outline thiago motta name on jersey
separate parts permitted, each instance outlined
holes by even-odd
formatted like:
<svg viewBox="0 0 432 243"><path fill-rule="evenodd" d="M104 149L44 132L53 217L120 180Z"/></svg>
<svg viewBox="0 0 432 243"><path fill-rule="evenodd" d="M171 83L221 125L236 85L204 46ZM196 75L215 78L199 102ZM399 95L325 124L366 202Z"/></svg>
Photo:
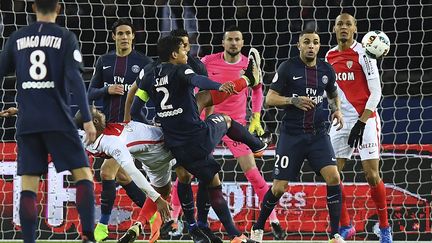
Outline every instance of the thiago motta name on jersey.
<svg viewBox="0 0 432 243"><path fill-rule="evenodd" d="M47 47L53 48L60 49L61 46L62 38L54 36L48 35L44 35L40 36L40 37L36 35L37 36L29 36L21 38L16 40L17 46L17 50L21 50L26 48Z"/></svg>

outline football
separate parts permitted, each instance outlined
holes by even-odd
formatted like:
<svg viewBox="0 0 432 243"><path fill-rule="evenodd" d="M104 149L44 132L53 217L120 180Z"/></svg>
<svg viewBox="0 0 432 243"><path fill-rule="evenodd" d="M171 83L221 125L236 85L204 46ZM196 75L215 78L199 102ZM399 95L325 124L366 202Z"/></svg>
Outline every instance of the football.
<svg viewBox="0 0 432 243"><path fill-rule="evenodd" d="M390 49L390 40L384 32L376 30L378 31L371 31L366 34L363 38L362 40L362 44L366 51L366 54L372 58L377 59L387 55Z"/></svg>

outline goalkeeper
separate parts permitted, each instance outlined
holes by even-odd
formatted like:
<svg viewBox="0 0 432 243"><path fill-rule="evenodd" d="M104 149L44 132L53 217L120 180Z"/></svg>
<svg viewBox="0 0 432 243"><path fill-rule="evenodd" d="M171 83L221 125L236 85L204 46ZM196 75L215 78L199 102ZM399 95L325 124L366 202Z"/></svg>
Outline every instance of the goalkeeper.
<svg viewBox="0 0 432 243"><path fill-rule="evenodd" d="M223 83L240 77L242 70L246 68L250 60L254 60L260 68L260 57L258 52L253 47L249 53L249 57L242 55L241 52L244 42L242 33L237 26L232 26L226 29L222 42L224 51L203 57L201 61L203 62L207 69L210 79ZM225 136L223 141L237 160L246 177L251 184L258 197L261 202L269 187L257 167L255 162L254 155L246 145L235 141ZM214 111L220 113L226 114L234 119L243 125L246 125L246 114L247 98L249 90L246 89L237 95L230 97L218 105L214 106ZM263 98L262 84L252 87L252 114L249 127L250 133L255 133L259 136L263 135L264 131L261 125L260 118L260 114ZM284 239L286 233L280 226L276 213L273 211L269 217L275 239L280 240ZM200 203L199 199L197 202L198 218L198 225L203 228L207 226L207 217L209 209L206 203ZM214 112L211 110L207 108L206 115ZM262 76L260 72L260 80Z"/></svg>

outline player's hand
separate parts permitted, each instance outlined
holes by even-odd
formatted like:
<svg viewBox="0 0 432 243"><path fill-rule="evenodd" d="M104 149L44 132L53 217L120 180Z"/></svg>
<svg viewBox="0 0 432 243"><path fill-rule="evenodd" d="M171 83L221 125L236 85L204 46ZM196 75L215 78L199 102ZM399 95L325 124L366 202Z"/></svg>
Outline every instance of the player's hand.
<svg viewBox="0 0 432 243"><path fill-rule="evenodd" d="M351 148L356 147L358 147L358 145L362 144L362 139L365 127L366 124L360 120L359 119L351 130L350 133L348 140L348 144Z"/></svg>
<svg viewBox="0 0 432 243"><path fill-rule="evenodd" d="M168 202L161 197L158 197L155 202L157 206L157 209L161 216L162 221L165 222L169 220L171 216L171 211L170 213L171 208Z"/></svg>
<svg viewBox="0 0 432 243"><path fill-rule="evenodd" d="M291 100L292 105L293 105L298 108L304 111L307 111L313 109L315 106L315 102L313 101L309 98L305 96L301 96L297 97L292 97Z"/></svg>
<svg viewBox="0 0 432 243"><path fill-rule="evenodd" d="M338 131L343 128L343 116L340 110L338 110L336 111L331 114L331 119L333 126L335 126L339 125L336 129L336 131Z"/></svg>
<svg viewBox="0 0 432 243"><path fill-rule="evenodd" d="M119 84L115 84L108 87L108 94L113 95L124 95L124 85Z"/></svg>
<svg viewBox="0 0 432 243"><path fill-rule="evenodd" d="M85 131L86 135L86 138L84 142L86 143L86 145L92 144L96 139L96 133L97 135L96 129L92 121L87 122L83 123L83 127Z"/></svg>
<svg viewBox="0 0 432 243"><path fill-rule="evenodd" d="M16 115L18 113L18 109L14 107L11 107L5 110L1 111L0 112L0 117L10 117Z"/></svg>
<svg viewBox="0 0 432 243"><path fill-rule="evenodd" d="M248 127L248 129L250 133L254 133L254 132L259 136L263 135L264 134L264 130L261 125L260 118L260 112L257 112L253 113L250 119L249 129Z"/></svg>
<svg viewBox="0 0 432 243"><path fill-rule="evenodd" d="M224 92L230 94L238 94L238 93L235 89L235 84L232 82L227 82L225 83L224 83L220 86L219 90L220 92Z"/></svg>

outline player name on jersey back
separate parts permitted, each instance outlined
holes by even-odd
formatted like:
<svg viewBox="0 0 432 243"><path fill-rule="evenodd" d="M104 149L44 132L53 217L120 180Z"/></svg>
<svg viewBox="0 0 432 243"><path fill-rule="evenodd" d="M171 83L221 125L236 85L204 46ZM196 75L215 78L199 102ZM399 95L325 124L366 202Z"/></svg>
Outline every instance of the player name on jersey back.
<svg viewBox="0 0 432 243"><path fill-rule="evenodd" d="M53 48L60 49L62 40L62 38L50 35L44 35L40 36L36 35L31 35L33 36L27 36L16 40L17 48L17 50L21 50L26 48L47 47Z"/></svg>

